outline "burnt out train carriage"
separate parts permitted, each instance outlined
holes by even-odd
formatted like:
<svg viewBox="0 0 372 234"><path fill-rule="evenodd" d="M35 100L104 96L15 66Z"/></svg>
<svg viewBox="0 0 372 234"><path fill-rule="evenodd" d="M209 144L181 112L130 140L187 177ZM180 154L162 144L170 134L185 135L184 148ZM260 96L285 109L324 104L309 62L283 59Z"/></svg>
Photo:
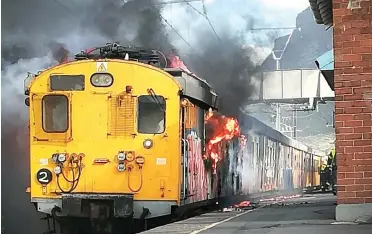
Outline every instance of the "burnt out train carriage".
<svg viewBox="0 0 372 234"><path fill-rule="evenodd" d="M243 144L239 136L216 143L220 159L217 164L211 163L210 156L204 150L206 142L206 114L217 107L217 96L206 82L182 69L157 67L152 65L157 59L156 53L111 44L78 55L74 61L55 66L33 76L29 76L25 82L30 121L30 143L31 201L39 211L60 222L64 233L76 233L98 231L102 233L124 233L130 229L133 220L157 218L215 203L219 199L236 195L249 195L254 192L274 189L262 182L253 186L245 180L244 173L250 167L243 167L247 159L256 171L254 176L263 181L275 181L279 189L283 187L280 183L281 167L273 167L275 179L267 179L270 168L274 163L274 158L279 162L286 150L280 151L280 145L289 150L291 159L298 163L309 152L272 132L255 129L259 122L249 125L253 120L243 115L239 119L246 129L248 144ZM299 171L294 177L301 176L302 162L292 167ZM297 187L304 184L296 182ZM249 148L254 142L256 147Z"/></svg>
<svg viewBox="0 0 372 234"><path fill-rule="evenodd" d="M233 195L244 194L248 198L252 195L263 192L278 191L287 192L294 191L299 192L303 190L319 188L320 182L319 168L324 157L324 153L313 149L285 135L266 125L255 118L240 111L238 119L242 133L246 138L243 146L241 140L235 139L230 143L228 153L236 155L232 157L223 157L228 159L243 158L234 162L228 162L236 165L229 168L235 168L229 174L227 179L232 185L230 189L226 189L223 195L228 194ZM222 183L226 186L230 183Z"/></svg>

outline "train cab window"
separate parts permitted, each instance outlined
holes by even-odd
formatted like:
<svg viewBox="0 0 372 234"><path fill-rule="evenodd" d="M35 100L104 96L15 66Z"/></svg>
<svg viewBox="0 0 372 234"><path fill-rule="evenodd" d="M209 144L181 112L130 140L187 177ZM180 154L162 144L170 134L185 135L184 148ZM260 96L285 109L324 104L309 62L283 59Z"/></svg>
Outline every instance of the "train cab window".
<svg viewBox="0 0 372 234"><path fill-rule="evenodd" d="M165 98L161 96L149 95L138 96L138 132L145 134L157 134L165 132Z"/></svg>
<svg viewBox="0 0 372 234"><path fill-rule="evenodd" d="M68 98L63 95L45 95L42 100L42 122L43 130L48 133L66 132L68 128Z"/></svg>
<svg viewBox="0 0 372 234"><path fill-rule="evenodd" d="M85 76L83 75L51 75L50 78L50 89L53 91L83 91L85 87L85 82L84 84Z"/></svg>

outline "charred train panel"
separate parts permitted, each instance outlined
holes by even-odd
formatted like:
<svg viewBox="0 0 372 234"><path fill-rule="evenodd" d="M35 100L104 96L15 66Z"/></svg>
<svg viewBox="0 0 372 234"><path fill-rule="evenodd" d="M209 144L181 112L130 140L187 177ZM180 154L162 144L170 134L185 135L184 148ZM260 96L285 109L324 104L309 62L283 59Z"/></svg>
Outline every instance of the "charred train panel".
<svg viewBox="0 0 372 234"><path fill-rule="evenodd" d="M165 71L172 75L180 84L182 87L184 96L198 101L202 103L204 108L208 110L208 107L212 107L213 109L217 109L218 101L218 97L216 93L215 93L207 82L199 78L180 69L174 68L166 68Z"/></svg>

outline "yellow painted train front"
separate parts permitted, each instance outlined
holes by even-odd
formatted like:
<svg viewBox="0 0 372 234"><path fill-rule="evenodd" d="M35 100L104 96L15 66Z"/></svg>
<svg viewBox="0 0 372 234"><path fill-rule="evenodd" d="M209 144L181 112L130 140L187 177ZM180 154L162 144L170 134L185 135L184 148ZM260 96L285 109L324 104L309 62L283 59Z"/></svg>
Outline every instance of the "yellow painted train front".
<svg viewBox="0 0 372 234"><path fill-rule="evenodd" d="M73 172L72 168L76 168L75 175L81 174L74 192L91 193L105 193L140 192L135 195L135 200L167 200L177 202L179 192L177 187L179 176L178 165L179 159L171 156L179 154L180 148L178 139L179 133L179 109L180 101L178 93L180 88L170 75L157 69L137 63L134 67L132 62L107 60L107 61L88 61L75 62L53 68L44 72L33 81L30 87L31 151L32 158L31 173L36 174L42 167L61 174L43 188L36 180L32 181L31 192L32 197L55 198L60 192L71 191ZM52 81L65 78L70 75L74 79L81 79L82 89L73 91L53 90ZM104 64L108 70L103 73L98 71L96 67L100 64ZM82 164L80 173L78 169L80 160ZM72 159L79 162L69 165Z"/></svg>
<svg viewBox="0 0 372 234"><path fill-rule="evenodd" d="M138 218L147 210L151 210L146 215L152 217L170 214L171 207L180 203L180 151L180 86L171 75L156 67L137 62L106 59L108 60L90 60L76 61L51 68L34 77L29 77L26 88L29 95L31 175L31 200L41 212L55 214L63 207L68 215L82 217L87 213L91 216L108 216L99 205L96 215L94 209L85 212L84 199L98 200L103 199L113 201L114 213L115 217L123 218L131 216L134 211L134 218ZM84 198L79 200L70 194L78 194ZM134 203L129 202L133 199Z"/></svg>

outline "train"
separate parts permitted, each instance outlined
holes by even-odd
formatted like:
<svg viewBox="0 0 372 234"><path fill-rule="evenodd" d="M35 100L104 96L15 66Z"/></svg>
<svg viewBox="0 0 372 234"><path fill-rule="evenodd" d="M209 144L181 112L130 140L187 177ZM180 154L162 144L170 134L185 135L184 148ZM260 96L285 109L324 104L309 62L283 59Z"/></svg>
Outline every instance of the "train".
<svg viewBox="0 0 372 234"><path fill-rule="evenodd" d="M29 110L30 160L30 186L28 190L31 202L39 213L43 213L48 223L48 233L76 234L81 233L132 233L135 226L158 218L181 215L188 211L218 204L229 204L250 199L253 195L273 191L289 191L319 185L319 166L323 154L280 133L243 112L234 118L225 116L218 111L218 95L207 82L182 67L169 67L162 52L122 46L116 43L109 44L79 53L73 60L62 63L36 73L29 73L25 81L25 103ZM60 230L56 230L56 222L60 225Z"/></svg>

